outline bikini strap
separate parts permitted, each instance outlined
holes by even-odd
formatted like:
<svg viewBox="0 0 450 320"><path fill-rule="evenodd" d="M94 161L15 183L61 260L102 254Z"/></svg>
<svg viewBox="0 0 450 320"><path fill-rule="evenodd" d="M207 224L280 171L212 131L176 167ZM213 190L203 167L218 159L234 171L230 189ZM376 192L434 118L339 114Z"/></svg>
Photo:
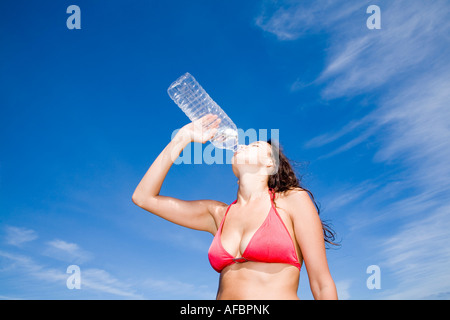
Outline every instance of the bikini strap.
<svg viewBox="0 0 450 320"><path fill-rule="evenodd" d="M222 220L224 220L231 206L237 202L237 199L235 200L230 204L229 205Z"/></svg>
<svg viewBox="0 0 450 320"><path fill-rule="evenodd" d="M269 188L270 198L271 196L271 200L273 203L275 196L275 192L273 188Z"/></svg>
<svg viewBox="0 0 450 320"><path fill-rule="evenodd" d="M237 202L237 198L236 200L232 202L232 203L228 205L227 209L221 221L220 225L218 229L218 231L220 230L221 232L222 227L226 217L231 206Z"/></svg>

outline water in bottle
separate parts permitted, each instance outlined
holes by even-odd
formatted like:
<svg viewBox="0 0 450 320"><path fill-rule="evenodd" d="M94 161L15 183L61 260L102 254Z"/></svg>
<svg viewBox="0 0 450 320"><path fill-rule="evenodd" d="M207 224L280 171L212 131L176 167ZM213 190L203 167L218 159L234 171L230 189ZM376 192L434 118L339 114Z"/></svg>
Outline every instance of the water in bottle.
<svg viewBox="0 0 450 320"><path fill-rule="evenodd" d="M167 90L169 95L172 99L188 117L192 122L210 113L216 115L221 119L215 135L210 140L212 144L216 147L224 149L229 149L235 151L239 148L238 139L238 131L236 126L233 122L216 102L212 100L208 94L200 85L191 74L186 73L172 83Z"/></svg>

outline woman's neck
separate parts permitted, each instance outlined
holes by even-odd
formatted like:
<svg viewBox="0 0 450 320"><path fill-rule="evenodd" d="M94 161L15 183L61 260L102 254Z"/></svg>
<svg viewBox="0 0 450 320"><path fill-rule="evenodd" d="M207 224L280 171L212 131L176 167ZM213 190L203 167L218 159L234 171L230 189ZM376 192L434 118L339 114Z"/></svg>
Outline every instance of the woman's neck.
<svg viewBox="0 0 450 320"><path fill-rule="evenodd" d="M268 194L269 187L267 181L267 176L252 174L243 174L239 179L239 186L237 196L237 202L245 205L247 203L260 198Z"/></svg>

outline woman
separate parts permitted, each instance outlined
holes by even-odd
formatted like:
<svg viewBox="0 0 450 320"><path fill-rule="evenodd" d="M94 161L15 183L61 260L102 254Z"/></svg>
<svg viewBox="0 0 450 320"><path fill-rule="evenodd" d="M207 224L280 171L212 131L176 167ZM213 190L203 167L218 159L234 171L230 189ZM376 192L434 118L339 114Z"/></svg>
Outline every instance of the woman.
<svg viewBox="0 0 450 320"><path fill-rule="evenodd" d="M189 142L205 143L214 136L220 120L211 114L182 127L172 140L159 155L150 167L135 190L132 199L136 205L169 221L189 228L210 232L214 237L208 255L212 267L221 274L216 299L269 299L298 299L297 293L301 266L305 263L312 293L315 299L337 299L336 287L329 271L325 249L325 242L331 242L332 234L320 219L315 205L305 189L301 188L288 161L276 146L272 146L270 142L258 141L238 150L232 157L232 169L238 180L237 199L230 205L216 200L203 200L187 201L165 196L159 194L163 182L172 164Z"/></svg>

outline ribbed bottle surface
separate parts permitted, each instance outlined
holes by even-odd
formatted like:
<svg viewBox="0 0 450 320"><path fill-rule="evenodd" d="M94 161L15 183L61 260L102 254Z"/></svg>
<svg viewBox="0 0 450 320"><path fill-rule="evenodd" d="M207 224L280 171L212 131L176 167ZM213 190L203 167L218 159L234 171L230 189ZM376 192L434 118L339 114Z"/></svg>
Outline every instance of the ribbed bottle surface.
<svg viewBox="0 0 450 320"><path fill-rule="evenodd" d="M210 141L216 147L224 149L229 149L236 151L238 144L238 133L236 125L233 122L222 109L208 94L195 79L191 74L185 72L185 74L172 83L167 90L169 95L172 99L188 117L192 121L194 121L209 113L217 115L221 120L216 133Z"/></svg>

